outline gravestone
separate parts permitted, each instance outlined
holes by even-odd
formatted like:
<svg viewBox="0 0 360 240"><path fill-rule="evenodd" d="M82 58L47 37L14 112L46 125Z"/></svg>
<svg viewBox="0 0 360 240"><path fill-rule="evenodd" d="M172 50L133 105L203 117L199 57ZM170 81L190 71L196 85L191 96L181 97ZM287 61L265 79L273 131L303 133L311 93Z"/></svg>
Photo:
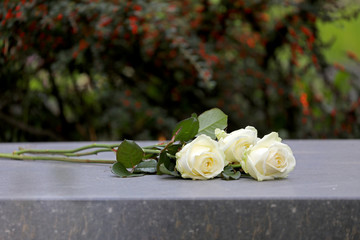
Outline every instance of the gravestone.
<svg viewBox="0 0 360 240"><path fill-rule="evenodd" d="M292 148L297 161L297 166L287 179L261 182L248 178L232 181L217 179L204 181L184 180L168 176L159 176L155 175L132 178L118 178L112 174L110 165L70 163L47 161L23 161L0 159L0 240L27 239L208 239L360 239L360 140L289 140L285 142ZM75 143L0 143L0 152L10 153L19 147L45 149L70 149L88 144L79 142ZM93 157L100 158L116 159L113 153L105 153ZM153 142L138 142L143 146L155 144Z"/></svg>

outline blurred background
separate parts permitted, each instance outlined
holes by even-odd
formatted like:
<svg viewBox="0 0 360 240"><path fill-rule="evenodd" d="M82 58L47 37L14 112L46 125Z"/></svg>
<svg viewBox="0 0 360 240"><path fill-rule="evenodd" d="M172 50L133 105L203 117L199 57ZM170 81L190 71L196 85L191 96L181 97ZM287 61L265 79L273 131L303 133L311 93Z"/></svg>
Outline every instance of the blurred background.
<svg viewBox="0 0 360 240"><path fill-rule="evenodd" d="M0 15L0 142L38 141L121 140L125 138L139 140L169 139L173 128L177 122L195 113L199 114L213 107L221 108L229 117L229 131L251 125L257 128L260 136L277 130L282 138L360 138L360 32L359 3L352 1L315 0L279 1L255 0L183 0L175 1L153 0L149 1L125 0L45 0L5 0L1 2Z"/></svg>

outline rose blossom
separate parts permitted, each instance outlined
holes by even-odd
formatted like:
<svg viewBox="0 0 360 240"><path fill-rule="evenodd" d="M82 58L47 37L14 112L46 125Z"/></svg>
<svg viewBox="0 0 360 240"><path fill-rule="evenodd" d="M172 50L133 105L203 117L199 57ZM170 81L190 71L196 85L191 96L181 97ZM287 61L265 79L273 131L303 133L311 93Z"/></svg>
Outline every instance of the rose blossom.
<svg viewBox="0 0 360 240"><path fill-rule="evenodd" d="M281 139L276 132L272 132L261 139L256 144L249 152L243 168L245 172L250 174L251 176L259 181L266 180L270 180L276 178L285 178L294 168L296 164L295 158L289 146L281 142Z"/></svg>
<svg viewBox="0 0 360 240"><path fill-rule="evenodd" d="M219 140L220 148L224 151L226 160L227 163L244 164L244 158L246 153L248 149L255 145L258 139L257 136L257 131L254 127L248 126L244 129L241 129L234 131L229 134L219 129L215 129L215 134Z"/></svg>
<svg viewBox="0 0 360 240"><path fill-rule="evenodd" d="M183 179L184 178L201 179L199 180L214 178L223 171L225 164L225 157L223 152L219 148L218 142L214 141L209 137L205 135L200 135L195 139L191 142L185 145L180 151L176 153L176 168L180 173Z"/></svg>

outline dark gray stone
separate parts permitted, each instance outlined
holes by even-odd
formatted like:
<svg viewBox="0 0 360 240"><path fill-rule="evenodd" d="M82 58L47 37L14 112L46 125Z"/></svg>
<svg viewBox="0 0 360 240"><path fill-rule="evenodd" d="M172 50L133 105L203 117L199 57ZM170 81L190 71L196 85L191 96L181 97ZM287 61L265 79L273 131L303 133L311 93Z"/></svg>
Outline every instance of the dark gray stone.
<svg viewBox="0 0 360 240"><path fill-rule="evenodd" d="M181 180L165 176L149 176L125 179L114 177L109 165L93 164L84 164L38 161L19 161L0 159L0 239L168 239L338 239L360 239L360 140L290 140L286 141L291 147L297 160L297 166L287 179L274 181L259 182L246 178L235 181L224 181L219 179L204 181ZM39 148L61 148L66 149L84 145L89 143L36 143L29 144L20 143L16 144L0 144L0 152L11 152L18 147ZM114 159L114 155L107 153L94 157ZM142 142L144 146L152 142Z"/></svg>
<svg viewBox="0 0 360 240"><path fill-rule="evenodd" d="M64 201L60 200L18 201L4 201L0 203L0 214L7 217L1 219L2 239L126 239L258 239L359 239L359 201L353 200L314 200L310 201L298 200L266 200L255 199L251 200L78 200Z"/></svg>

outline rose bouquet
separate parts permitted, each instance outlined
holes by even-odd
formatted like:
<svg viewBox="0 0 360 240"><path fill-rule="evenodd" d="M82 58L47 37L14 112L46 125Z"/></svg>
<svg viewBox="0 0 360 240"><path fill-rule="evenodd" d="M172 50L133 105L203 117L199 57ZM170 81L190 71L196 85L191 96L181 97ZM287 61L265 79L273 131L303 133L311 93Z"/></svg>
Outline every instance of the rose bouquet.
<svg viewBox="0 0 360 240"><path fill-rule="evenodd" d="M296 164L295 158L289 146L283 143L277 133L273 132L260 139L257 135L257 130L251 126L228 133L224 130L227 126L227 116L219 109L215 108L205 112L198 116L195 114L177 124L174 130L170 141L150 146L141 147L135 141L125 140L118 145L94 144L71 150L44 150L22 149L11 154L0 154L0 158L7 158L23 160L30 159L67 161L74 162L81 162L112 163L112 172L119 177L135 177L147 174L166 174L182 178L188 178L196 180L204 180L219 177L226 180L232 180L239 179L242 175L249 176L259 181L284 178L293 170ZM116 160L102 160L75 158L106 151L112 151L116 153ZM36 157L29 154L38 154ZM86 151L93 148L97 150ZM61 156L48 156L48 154ZM39 155L40 154L47 154L47 156Z"/></svg>

